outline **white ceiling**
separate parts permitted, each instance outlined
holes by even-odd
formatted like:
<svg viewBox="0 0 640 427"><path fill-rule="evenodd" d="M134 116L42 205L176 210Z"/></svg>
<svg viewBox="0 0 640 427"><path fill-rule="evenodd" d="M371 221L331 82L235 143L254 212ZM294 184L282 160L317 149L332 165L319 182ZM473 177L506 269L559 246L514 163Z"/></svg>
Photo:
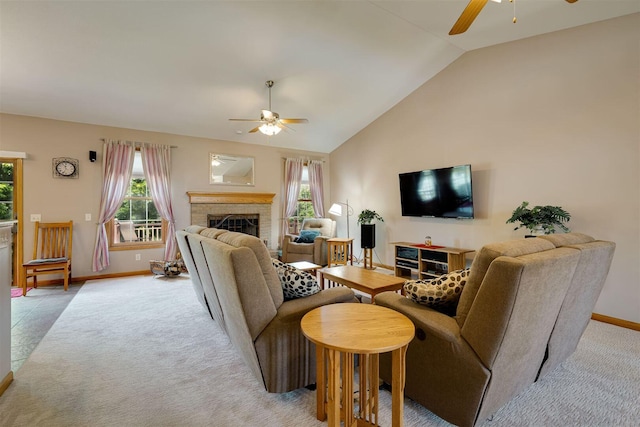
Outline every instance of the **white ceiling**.
<svg viewBox="0 0 640 427"><path fill-rule="evenodd" d="M513 6L507 0L500 4L489 1L467 33L451 37L447 33L466 5L468 0L368 1L92 1L1 1L0 6L0 112L17 114L323 152L332 151L447 66L466 51L640 11L639 0L580 0L572 5L562 0L517 0L517 24L512 24ZM277 82L272 90L272 108L282 117L309 118L309 124L291 125L294 129L269 138L259 133L248 134L254 123L230 122L228 118L259 118L260 110L268 107L267 79Z"/></svg>

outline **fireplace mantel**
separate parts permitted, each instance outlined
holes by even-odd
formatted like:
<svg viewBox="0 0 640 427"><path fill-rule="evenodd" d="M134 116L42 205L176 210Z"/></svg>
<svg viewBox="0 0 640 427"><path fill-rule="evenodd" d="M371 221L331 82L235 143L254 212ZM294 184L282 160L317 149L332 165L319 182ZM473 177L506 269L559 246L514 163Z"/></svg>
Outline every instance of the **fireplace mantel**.
<svg viewBox="0 0 640 427"><path fill-rule="evenodd" d="M272 204L275 193L252 193L222 192L218 193L198 192L188 191L189 200L190 204Z"/></svg>

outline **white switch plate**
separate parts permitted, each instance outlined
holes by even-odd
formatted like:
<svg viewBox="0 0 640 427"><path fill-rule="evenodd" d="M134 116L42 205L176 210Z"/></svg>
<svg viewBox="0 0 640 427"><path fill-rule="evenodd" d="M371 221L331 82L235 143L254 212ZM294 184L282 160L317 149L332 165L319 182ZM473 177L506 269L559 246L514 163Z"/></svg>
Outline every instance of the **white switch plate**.
<svg viewBox="0 0 640 427"><path fill-rule="evenodd" d="M91 215L90 213L86 213L85 216L85 221L91 221Z"/></svg>
<svg viewBox="0 0 640 427"><path fill-rule="evenodd" d="M136 261L140 261L141 259L141 255L139 254L135 254L135 259Z"/></svg>
<svg viewBox="0 0 640 427"><path fill-rule="evenodd" d="M33 222L40 222L41 220L41 214L31 214L30 217L30 221Z"/></svg>

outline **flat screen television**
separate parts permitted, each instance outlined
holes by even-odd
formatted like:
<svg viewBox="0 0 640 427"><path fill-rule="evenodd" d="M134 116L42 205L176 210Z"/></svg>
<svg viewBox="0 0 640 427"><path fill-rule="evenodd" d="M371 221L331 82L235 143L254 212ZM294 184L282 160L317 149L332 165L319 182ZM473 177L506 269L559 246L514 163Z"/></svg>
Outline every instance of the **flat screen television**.
<svg viewBox="0 0 640 427"><path fill-rule="evenodd" d="M474 217L471 165L461 165L450 167L398 174L399 175L402 216L470 219Z"/></svg>

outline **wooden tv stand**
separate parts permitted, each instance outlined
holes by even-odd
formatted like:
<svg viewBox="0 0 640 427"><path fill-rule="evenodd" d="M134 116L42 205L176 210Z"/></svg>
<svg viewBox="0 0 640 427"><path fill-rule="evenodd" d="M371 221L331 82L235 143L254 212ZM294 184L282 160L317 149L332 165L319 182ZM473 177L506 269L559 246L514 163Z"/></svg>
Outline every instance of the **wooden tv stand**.
<svg viewBox="0 0 640 427"><path fill-rule="evenodd" d="M458 248L437 246L427 246L423 244L406 242L393 242L395 249L395 259L394 264L396 276L408 279L423 279L427 280L447 273L453 271L466 268L466 254L474 252L474 250Z"/></svg>

